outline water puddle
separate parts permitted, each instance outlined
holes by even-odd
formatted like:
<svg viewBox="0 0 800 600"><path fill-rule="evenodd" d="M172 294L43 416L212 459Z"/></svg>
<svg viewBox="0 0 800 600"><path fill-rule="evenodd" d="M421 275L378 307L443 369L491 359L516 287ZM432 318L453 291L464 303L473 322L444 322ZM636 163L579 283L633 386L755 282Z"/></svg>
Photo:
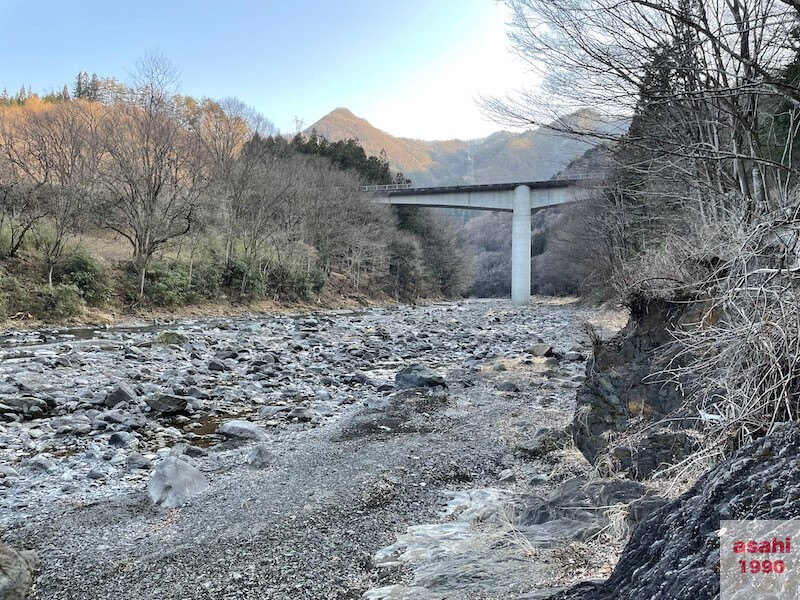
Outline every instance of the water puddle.
<svg viewBox="0 0 800 600"><path fill-rule="evenodd" d="M180 422L180 418L177 418L170 424L176 428L190 440L192 445L201 448L207 448L226 440L226 436L217 433L217 428L223 423L235 419L246 419L254 412L249 410L236 413L210 413L188 422Z"/></svg>

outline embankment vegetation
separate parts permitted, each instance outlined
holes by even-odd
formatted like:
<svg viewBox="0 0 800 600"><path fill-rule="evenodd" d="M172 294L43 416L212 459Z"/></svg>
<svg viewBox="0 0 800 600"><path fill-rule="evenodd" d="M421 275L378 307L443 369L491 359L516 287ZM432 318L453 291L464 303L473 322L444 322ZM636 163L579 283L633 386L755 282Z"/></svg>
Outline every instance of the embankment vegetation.
<svg viewBox="0 0 800 600"><path fill-rule="evenodd" d="M375 203L360 187L365 184L385 184L403 180L402 174L391 173L386 156L368 156L356 140L331 142L317 135L280 136L269 121L235 99L217 101L180 95L174 68L162 55L150 54L140 61L130 84L80 73L73 88L40 97L23 88L16 97L0 96L0 311L5 316L66 317L79 314L87 305L114 307L174 307L209 301L249 302L254 300L307 301L317 298L332 279L353 294L409 299L426 295L457 294L465 289L466 262L458 238L413 211L398 213Z"/></svg>
<svg viewBox="0 0 800 600"><path fill-rule="evenodd" d="M570 3L545 0L507 0L514 13L512 39L518 51L543 70L544 92L485 102L498 119L519 125L553 121L553 113L564 114L577 104L604 110L610 122L633 116L627 134L600 140L610 165L605 184L596 190L591 201L571 208L564 228L581 241L567 250L572 280L615 294L630 306L635 317L662 303L688 306L696 317L674 332L679 362L665 368L661 376L681 383L704 432L705 456L716 459L752 439L771 432L779 423L800 419L800 196L798 189L800 163L795 149L800 123L800 78L798 44L800 9L795 1L747 0L713 3L696 0L590 0Z"/></svg>

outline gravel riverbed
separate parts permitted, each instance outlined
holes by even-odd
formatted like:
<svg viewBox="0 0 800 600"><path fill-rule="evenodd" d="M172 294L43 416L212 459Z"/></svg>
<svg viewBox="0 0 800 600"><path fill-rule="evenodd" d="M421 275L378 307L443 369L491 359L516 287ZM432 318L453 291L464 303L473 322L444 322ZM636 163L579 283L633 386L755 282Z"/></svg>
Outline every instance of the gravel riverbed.
<svg viewBox="0 0 800 600"><path fill-rule="evenodd" d="M41 562L32 597L36 599L317 599L536 598L571 581L555 551L545 555L524 541L515 543L508 513L525 495L546 493L587 467L567 445L544 457L530 450L530 442L569 423L590 347L579 326L587 320L608 333L621 325L620 315L544 298L527 307L513 307L504 301L470 301L422 306L183 322L160 327L132 327L93 331L9 332L2 340L0 376L0 539L15 548L35 550ZM170 456L198 469L207 485L177 509L155 504L147 489L155 468ZM394 375L417 362L443 376L444 384L397 389ZM600 565L572 557L574 579Z"/></svg>

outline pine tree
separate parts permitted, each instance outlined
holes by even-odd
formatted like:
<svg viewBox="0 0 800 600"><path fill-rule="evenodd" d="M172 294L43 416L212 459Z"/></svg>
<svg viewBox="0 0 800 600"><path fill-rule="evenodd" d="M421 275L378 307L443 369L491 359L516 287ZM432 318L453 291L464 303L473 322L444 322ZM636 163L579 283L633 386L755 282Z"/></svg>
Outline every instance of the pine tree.
<svg viewBox="0 0 800 600"><path fill-rule="evenodd" d="M85 71L77 73L74 89L74 99L87 99L90 91L89 88L89 80L87 72Z"/></svg>
<svg viewBox="0 0 800 600"><path fill-rule="evenodd" d="M75 99L79 99L83 98L84 91L83 88L82 74L79 72L76 77L76 78L73 90L73 94Z"/></svg>
<svg viewBox="0 0 800 600"><path fill-rule="evenodd" d="M92 73L92 75L87 87L87 92L86 96L88 100L95 102L99 101L100 93L100 81L96 73Z"/></svg>

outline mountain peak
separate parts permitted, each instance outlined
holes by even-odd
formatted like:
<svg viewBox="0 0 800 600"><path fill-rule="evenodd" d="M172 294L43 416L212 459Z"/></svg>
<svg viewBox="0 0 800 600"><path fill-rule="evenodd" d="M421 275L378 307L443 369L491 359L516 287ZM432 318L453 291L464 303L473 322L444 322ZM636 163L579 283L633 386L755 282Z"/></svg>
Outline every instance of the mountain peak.
<svg viewBox="0 0 800 600"><path fill-rule="evenodd" d="M395 137L375 127L366 120L356 115L346 108L340 107L335 109L310 126L305 132L316 131L330 141L337 141L351 139L358 140L364 148L368 155L378 156L383 149L390 158L390 162L393 169L406 172L426 171L431 165L433 161L425 145L407 139Z"/></svg>
<svg viewBox="0 0 800 600"><path fill-rule="evenodd" d="M350 138L357 139L366 139L376 132L388 135L371 125L367 120L357 116L350 109L343 107L338 107L320 119L305 131L309 132L313 129L327 138L333 141Z"/></svg>
<svg viewBox="0 0 800 600"><path fill-rule="evenodd" d="M349 117L355 118L359 118L349 109L345 107L337 107L328 114L325 118L333 116L341 116L351 118Z"/></svg>
<svg viewBox="0 0 800 600"><path fill-rule="evenodd" d="M338 107L310 126L305 133L313 131L333 142L350 139L358 140L368 155L378 156L385 151L392 169L408 175L416 185L451 185L468 182L493 183L508 181L530 181L548 179L591 146L591 142L573 139L546 128L518 133L497 132L483 139L474 140L426 141L395 137L377 128L345 107ZM564 117L588 126L593 116L591 110Z"/></svg>

